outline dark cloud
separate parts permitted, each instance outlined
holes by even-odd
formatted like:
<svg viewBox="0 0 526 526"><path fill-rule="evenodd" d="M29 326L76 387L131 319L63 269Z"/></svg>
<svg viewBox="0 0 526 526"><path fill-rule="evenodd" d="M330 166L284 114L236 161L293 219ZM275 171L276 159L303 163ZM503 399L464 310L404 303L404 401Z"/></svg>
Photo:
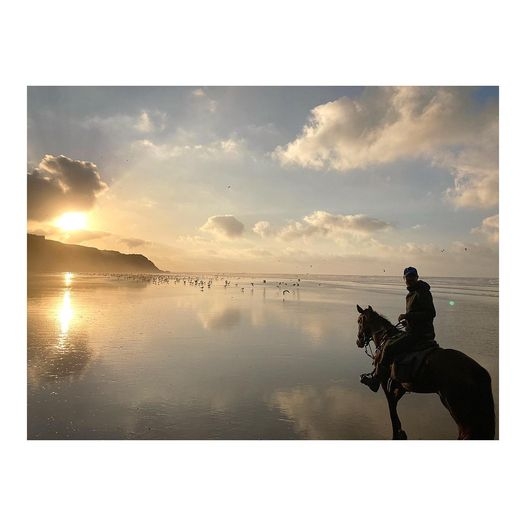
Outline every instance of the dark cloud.
<svg viewBox="0 0 526 526"><path fill-rule="evenodd" d="M55 156L47 154L43 157L38 166L28 173L28 219L41 221L53 218L67 211L85 211L91 209L95 203L97 195L104 191L108 188L107 184L102 180L95 164L87 161L72 160L64 156Z"/></svg>

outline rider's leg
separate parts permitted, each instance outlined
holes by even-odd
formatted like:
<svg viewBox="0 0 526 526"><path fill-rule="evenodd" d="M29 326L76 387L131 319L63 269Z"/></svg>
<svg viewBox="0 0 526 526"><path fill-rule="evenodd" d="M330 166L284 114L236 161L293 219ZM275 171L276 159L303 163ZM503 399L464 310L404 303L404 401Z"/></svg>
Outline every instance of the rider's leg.
<svg viewBox="0 0 526 526"><path fill-rule="evenodd" d="M376 364L375 369L372 374L362 374L360 380L363 383L375 392L377 392L382 381L386 381L389 377L389 367L395 357L406 350L410 339L407 333L394 341L390 340L386 343Z"/></svg>

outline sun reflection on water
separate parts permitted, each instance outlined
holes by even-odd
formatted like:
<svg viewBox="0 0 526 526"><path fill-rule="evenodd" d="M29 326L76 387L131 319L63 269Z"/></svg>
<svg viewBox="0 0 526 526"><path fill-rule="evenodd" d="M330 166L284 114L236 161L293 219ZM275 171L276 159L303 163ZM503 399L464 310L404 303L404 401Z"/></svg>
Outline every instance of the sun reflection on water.
<svg viewBox="0 0 526 526"><path fill-rule="evenodd" d="M67 273L64 273L64 281L66 286L71 286L71 285L73 278L73 273L69 272L65 272Z"/></svg>
<svg viewBox="0 0 526 526"><path fill-rule="evenodd" d="M62 303L59 310L59 318L61 329L61 336L65 336L68 332L70 323L74 316L74 311L71 305L70 290L65 290L63 298Z"/></svg>

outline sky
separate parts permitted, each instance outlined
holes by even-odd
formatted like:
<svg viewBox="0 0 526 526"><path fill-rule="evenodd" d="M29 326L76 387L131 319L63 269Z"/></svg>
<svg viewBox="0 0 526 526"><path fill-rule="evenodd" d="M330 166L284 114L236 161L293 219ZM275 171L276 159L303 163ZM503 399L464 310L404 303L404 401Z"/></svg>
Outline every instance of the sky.
<svg viewBox="0 0 526 526"><path fill-rule="evenodd" d="M56 86L28 86L27 200L28 230L58 241L146 255L161 269L168 271L376 275L400 275L404 267L417 266L421 276L499 276L499 89L492 86L264 86L156 86Z"/></svg>

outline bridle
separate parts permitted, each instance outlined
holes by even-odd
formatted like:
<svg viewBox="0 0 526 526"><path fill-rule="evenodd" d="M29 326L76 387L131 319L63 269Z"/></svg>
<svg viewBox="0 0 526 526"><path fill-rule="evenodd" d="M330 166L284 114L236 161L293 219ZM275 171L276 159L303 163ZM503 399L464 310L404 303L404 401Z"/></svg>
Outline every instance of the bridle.
<svg viewBox="0 0 526 526"><path fill-rule="evenodd" d="M363 340L363 345L366 355L373 359L374 359L374 355L371 349L370 344L374 339L375 334L380 331L376 331L370 332L369 328L366 330L364 326L364 321L366 318L364 314L362 313L359 318L359 327L360 329L358 335L358 340L360 340L360 335ZM379 330L384 330L383 328Z"/></svg>
<svg viewBox="0 0 526 526"><path fill-rule="evenodd" d="M399 322L393 327L382 327L376 330L371 332L369 328L368 332L371 334L367 335L365 330L363 321L367 317L362 313L360 317L362 321L359 321L360 331L358 335L362 334L363 338L364 346L364 351L370 358L374 360L376 353L382 348L389 337L389 333L391 332L393 328L399 331L402 326L403 328L403 323ZM379 344L376 344L377 338L375 338L376 335L383 332L384 334L379 340ZM375 342L375 349L373 353L370 345L371 341Z"/></svg>

